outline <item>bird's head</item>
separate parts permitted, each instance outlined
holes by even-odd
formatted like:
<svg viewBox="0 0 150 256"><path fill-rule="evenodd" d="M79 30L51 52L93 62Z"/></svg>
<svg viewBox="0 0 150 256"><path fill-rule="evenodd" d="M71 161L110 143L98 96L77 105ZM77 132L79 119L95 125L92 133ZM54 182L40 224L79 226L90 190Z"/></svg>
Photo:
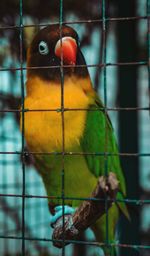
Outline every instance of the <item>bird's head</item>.
<svg viewBox="0 0 150 256"><path fill-rule="evenodd" d="M62 64L66 67L63 68L64 76L68 76L75 75L81 77L85 77L89 74L86 67L80 67L77 65L86 65L85 60L81 52L79 45L79 41L78 36L75 30L68 26L63 25L61 29L59 25L50 25L40 30L35 36L28 50L27 62L27 66L29 67L28 71L28 75L34 76L38 76L42 79L49 81L60 81L60 67Z"/></svg>

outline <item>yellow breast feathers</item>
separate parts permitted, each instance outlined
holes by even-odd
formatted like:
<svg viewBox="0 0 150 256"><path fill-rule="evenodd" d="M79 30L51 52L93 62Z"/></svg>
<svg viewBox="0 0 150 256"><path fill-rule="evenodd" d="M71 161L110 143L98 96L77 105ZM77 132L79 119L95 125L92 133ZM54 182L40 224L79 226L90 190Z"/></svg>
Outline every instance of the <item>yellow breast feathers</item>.
<svg viewBox="0 0 150 256"><path fill-rule="evenodd" d="M61 86L54 84L50 84L39 79L35 78L27 82L27 96L25 100L25 108L29 110L24 115L25 132L25 136L30 150L33 151L43 152L60 151L62 150L62 115L60 110L61 108ZM72 109L64 112L64 125L65 149L70 150L74 148L78 145L84 130L86 119L87 111L73 110L73 109L77 109L88 108L92 98L86 95L83 88L80 84L76 85L75 82L70 79L65 82L64 91L64 109ZM79 79L78 83L82 82ZM38 110L36 111L29 111L31 110Z"/></svg>

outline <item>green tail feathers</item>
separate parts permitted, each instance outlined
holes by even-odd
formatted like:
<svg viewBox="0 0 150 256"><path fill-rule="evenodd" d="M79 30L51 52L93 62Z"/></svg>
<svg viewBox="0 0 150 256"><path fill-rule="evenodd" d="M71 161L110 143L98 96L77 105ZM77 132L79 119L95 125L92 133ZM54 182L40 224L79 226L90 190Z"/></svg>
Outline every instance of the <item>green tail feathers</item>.
<svg viewBox="0 0 150 256"><path fill-rule="evenodd" d="M129 212L127 208L126 203L124 201L124 197L122 193L120 192L118 192L117 195L116 199L118 200L116 204L117 204L122 213L126 216L126 217L130 222L130 217Z"/></svg>

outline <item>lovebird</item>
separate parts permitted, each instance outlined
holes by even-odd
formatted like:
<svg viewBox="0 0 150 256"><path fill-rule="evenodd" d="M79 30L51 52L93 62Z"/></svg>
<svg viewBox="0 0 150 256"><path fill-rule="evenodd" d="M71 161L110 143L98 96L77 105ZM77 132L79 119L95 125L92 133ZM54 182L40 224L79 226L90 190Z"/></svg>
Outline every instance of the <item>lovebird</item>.
<svg viewBox="0 0 150 256"><path fill-rule="evenodd" d="M121 201L113 203L108 212L108 231L106 227L106 213L90 227L93 231L98 242L105 243L106 239L106 232L108 232L108 238L111 243L115 242L115 232L116 224L121 212L129 219L129 214L126 205L121 200L126 196L126 188L125 181L118 154L118 148L110 119L104 110L104 106L100 98L93 88L84 57L81 51L77 32L69 26L49 25L38 32L33 39L27 51L27 69L26 96L24 106L26 110L24 114L24 132L27 145L30 152L34 152L34 164L43 181L47 194L49 197L48 202L50 210L53 216L58 217L57 207L62 205L62 195L64 196L65 212L66 214L80 205L82 201L77 199L84 198L88 198L96 186L99 177L107 172L114 172L119 180L119 189L117 193L117 198ZM104 247L105 255L114 255L114 247L110 248ZM65 111L60 111L63 105ZM106 159L105 151L108 154ZM62 154L63 150L67 154ZM74 152L74 154L69 154L69 152ZM64 179L64 185L61 184ZM61 171L64 167L64 172Z"/></svg>

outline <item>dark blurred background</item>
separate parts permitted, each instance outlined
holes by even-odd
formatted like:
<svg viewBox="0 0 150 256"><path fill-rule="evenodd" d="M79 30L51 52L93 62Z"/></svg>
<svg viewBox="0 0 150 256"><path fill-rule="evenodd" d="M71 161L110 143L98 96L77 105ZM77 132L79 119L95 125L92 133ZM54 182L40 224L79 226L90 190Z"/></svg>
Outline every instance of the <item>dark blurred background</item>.
<svg viewBox="0 0 150 256"><path fill-rule="evenodd" d="M63 21L76 29L80 37L81 47L88 65L99 65L88 68L95 88L104 100L104 77L105 67L104 62L105 38L106 40L106 73L107 107L112 109L108 111L112 121L122 155L121 159L127 183L127 199L136 201L128 203L132 222L128 223L122 216L119 222L119 230L120 244L140 245L142 247L126 248L119 247L119 255L139 255L146 256L150 255L150 207L149 203L150 197L150 144L149 137L150 125L149 102L149 61L150 53L149 30L150 0L128 0L124 1L114 0L92 0L76 0L63 0ZM21 135L18 124L19 120L18 111L10 112L19 108L21 100L20 49L20 0L0 0L0 7L0 120L0 227L0 255L22 255L21 250L22 242L19 238L22 234L22 198L7 195L22 195L22 172L21 157L17 152L21 152ZM50 239L51 235L49 224L50 218L46 199L32 198L25 199L25 237L31 238L25 242L26 248L26 255L62 255L60 250L55 249L50 242L43 239ZM60 0L50 0L23 1L23 66L26 67L26 50L36 32L46 24L58 23L60 18ZM25 187L27 195L46 195L41 179L27 157L26 162ZM89 256L102 255L102 251L94 246L67 246L64 255L85 255ZM103 30L102 8L105 3L106 27L106 34ZM91 230L86 233L86 239L93 241L94 239ZM147 204L135 200L146 200ZM25 82L26 71L23 72Z"/></svg>

